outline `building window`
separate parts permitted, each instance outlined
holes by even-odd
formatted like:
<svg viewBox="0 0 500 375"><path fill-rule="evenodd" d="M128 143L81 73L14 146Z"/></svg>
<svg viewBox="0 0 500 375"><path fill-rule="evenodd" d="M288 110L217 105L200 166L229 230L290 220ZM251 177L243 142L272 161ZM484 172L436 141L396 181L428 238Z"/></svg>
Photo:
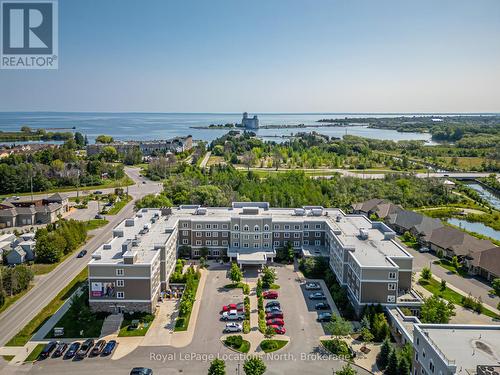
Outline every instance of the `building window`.
<svg viewBox="0 0 500 375"><path fill-rule="evenodd" d="M209 232L206 232L206 237L211 237L211 234L213 233Z"/></svg>
<svg viewBox="0 0 500 375"><path fill-rule="evenodd" d="M309 245L309 240L305 240L303 241L304 245Z"/></svg>
<svg viewBox="0 0 500 375"><path fill-rule="evenodd" d="M122 269L116 269L116 276L123 276L124 274L124 270Z"/></svg>
<svg viewBox="0 0 500 375"><path fill-rule="evenodd" d="M116 295L118 299L124 299L124 292L122 291L118 291Z"/></svg>
<svg viewBox="0 0 500 375"><path fill-rule="evenodd" d="M211 229L211 224L206 224L206 229Z"/></svg>
<svg viewBox="0 0 500 375"><path fill-rule="evenodd" d="M239 247L239 242L234 242L233 245L233 247Z"/></svg>
<svg viewBox="0 0 500 375"><path fill-rule="evenodd" d="M299 247L300 245L300 241L294 241L294 247Z"/></svg>
<svg viewBox="0 0 500 375"><path fill-rule="evenodd" d="M196 237L198 238L202 237L202 233L200 232L196 232Z"/></svg>
<svg viewBox="0 0 500 375"><path fill-rule="evenodd" d="M196 224L196 229L202 229L202 225L200 224Z"/></svg>
<svg viewBox="0 0 500 375"><path fill-rule="evenodd" d="M264 225L264 231L269 231L269 225L265 224L267 225Z"/></svg>
<svg viewBox="0 0 500 375"><path fill-rule="evenodd" d="M387 302L390 303L394 303L395 301L395 296L393 295L388 295L387 298Z"/></svg>
<svg viewBox="0 0 500 375"><path fill-rule="evenodd" d="M273 238L279 238L279 233L278 232L274 232L273 236L275 237Z"/></svg>
<svg viewBox="0 0 500 375"><path fill-rule="evenodd" d="M289 232L285 232L284 234L284 238L290 238L290 233Z"/></svg>
<svg viewBox="0 0 500 375"><path fill-rule="evenodd" d="M321 245L321 241L319 240L315 240L315 246L320 246Z"/></svg>
<svg viewBox="0 0 500 375"><path fill-rule="evenodd" d="M255 234L254 237L255 240L258 240L260 236L257 234Z"/></svg>
<svg viewBox="0 0 500 375"><path fill-rule="evenodd" d="M200 250L198 249L194 249L193 254L195 257L200 256Z"/></svg>
<svg viewBox="0 0 500 375"><path fill-rule="evenodd" d="M389 283L388 286L388 290L394 291L395 289L396 291L396 284L394 283Z"/></svg>
<svg viewBox="0 0 500 375"><path fill-rule="evenodd" d="M278 241L274 241L274 246L279 246L280 244L280 242Z"/></svg>
<svg viewBox="0 0 500 375"><path fill-rule="evenodd" d="M212 229L218 229L218 224L213 224L212 227Z"/></svg>
<svg viewBox="0 0 500 375"><path fill-rule="evenodd" d="M228 233L226 232L222 232L222 237L228 237Z"/></svg>
<svg viewBox="0 0 500 375"><path fill-rule="evenodd" d="M321 237L321 232L315 232L315 237Z"/></svg>
<svg viewBox="0 0 500 375"><path fill-rule="evenodd" d="M298 232L294 233L294 238L300 238L300 233L296 233Z"/></svg>
<svg viewBox="0 0 500 375"><path fill-rule="evenodd" d="M321 229L321 224L315 224L315 229Z"/></svg>
<svg viewBox="0 0 500 375"><path fill-rule="evenodd" d="M303 227L305 229L309 229L309 224L304 224Z"/></svg>
<svg viewBox="0 0 500 375"><path fill-rule="evenodd" d="M304 232L304 236L307 237L309 237L310 233L309 235L309 232L305 231L307 232Z"/></svg>
<svg viewBox="0 0 500 375"><path fill-rule="evenodd" d="M300 225L294 225L294 229L296 230L300 230Z"/></svg>
<svg viewBox="0 0 500 375"><path fill-rule="evenodd" d="M212 237L213 237L217 238L218 236L218 232L212 232Z"/></svg>
<svg viewBox="0 0 500 375"><path fill-rule="evenodd" d="M263 244L264 248L269 248L269 242L268 244L267 242Z"/></svg>
<svg viewBox="0 0 500 375"><path fill-rule="evenodd" d="M124 280L118 279L120 280L116 280L116 286L119 287L124 287Z"/></svg>
<svg viewBox="0 0 500 375"><path fill-rule="evenodd" d="M184 236L188 236L189 232L187 231L182 231L182 233Z"/></svg>
<svg viewBox="0 0 500 375"><path fill-rule="evenodd" d="M433 363L432 358L429 363L429 369L430 369L433 374L435 369L435 368Z"/></svg>
<svg viewBox="0 0 500 375"><path fill-rule="evenodd" d="M182 241L183 245L187 245L189 241L187 240L189 239L183 239Z"/></svg>
<svg viewBox="0 0 500 375"><path fill-rule="evenodd" d="M234 239L239 239L239 233L235 233L233 236Z"/></svg>
<svg viewBox="0 0 500 375"><path fill-rule="evenodd" d="M226 224L222 224L222 229L228 229L228 225Z"/></svg>
<svg viewBox="0 0 500 375"><path fill-rule="evenodd" d="M253 246L254 248L258 248L259 247L259 243L254 243Z"/></svg>
<svg viewBox="0 0 500 375"><path fill-rule="evenodd" d="M202 241L200 240L196 240L196 244L197 246L201 246L202 245Z"/></svg>
<svg viewBox="0 0 500 375"><path fill-rule="evenodd" d="M254 227L254 231L257 232L258 232L260 228L258 227L260 226L256 225Z"/></svg>
<svg viewBox="0 0 500 375"><path fill-rule="evenodd" d="M217 240L213 240L212 242L212 246L218 246L218 241Z"/></svg>
<svg viewBox="0 0 500 375"><path fill-rule="evenodd" d="M265 239L269 239L269 233L264 233L263 238Z"/></svg>
<svg viewBox="0 0 500 375"><path fill-rule="evenodd" d="M220 256L220 251L218 250L213 250L212 253L213 256Z"/></svg>
<svg viewBox="0 0 500 375"><path fill-rule="evenodd" d="M389 279L396 279L396 272L389 272Z"/></svg>
<svg viewBox="0 0 500 375"><path fill-rule="evenodd" d="M280 228L281 227L277 224L274 225L274 230L279 230Z"/></svg>
<svg viewBox="0 0 500 375"><path fill-rule="evenodd" d="M284 229L287 230L291 229L290 228L290 225L284 225Z"/></svg>
<svg viewBox="0 0 500 375"><path fill-rule="evenodd" d="M243 235L243 239L246 240L250 239L249 238L249 236L250 235L247 234Z"/></svg>
<svg viewBox="0 0 500 375"><path fill-rule="evenodd" d="M243 227L243 231L249 231L249 227L250 226L246 225Z"/></svg>
<svg viewBox="0 0 500 375"><path fill-rule="evenodd" d="M188 228L188 223L184 222L182 225L183 228Z"/></svg>
<svg viewBox="0 0 500 375"><path fill-rule="evenodd" d="M235 231L239 231L239 225L235 224L237 225L233 225L235 226L233 227Z"/></svg>
<svg viewBox="0 0 500 375"><path fill-rule="evenodd" d="M249 244L248 243L244 243L243 246L245 248L249 248Z"/></svg>
<svg viewBox="0 0 500 375"><path fill-rule="evenodd" d="M207 246L211 246L212 244L211 240L206 240L206 244Z"/></svg>
<svg viewBox="0 0 500 375"><path fill-rule="evenodd" d="M227 246L228 245L228 241L227 240L223 240L222 243L223 246Z"/></svg>

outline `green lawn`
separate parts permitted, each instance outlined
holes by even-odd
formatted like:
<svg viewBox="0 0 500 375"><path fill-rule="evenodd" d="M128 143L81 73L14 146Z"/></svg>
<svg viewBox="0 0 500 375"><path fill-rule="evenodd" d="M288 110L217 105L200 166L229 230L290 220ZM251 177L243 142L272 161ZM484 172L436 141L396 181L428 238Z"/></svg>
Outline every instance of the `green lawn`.
<svg viewBox="0 0 500 375"><path fill-rule="evenodd" d="M455 274L457 274L463 277L467 275L467 270L462 267L458 269L454 266L453 266L451 262L445 259L441 259L441 260L434 261L433 264L436 264L442 267Z"/></svg>
<svg viewBox="0 0 500 375"><path fill-rule="evenodd" d="M16 302L16 301L27 293L33 286L34 285L30 285L27 289L13 296L6 296L4 304L1 308L0 306L0 314L4 311L11 305Z"/></svg>
<svg viewBox="0 0 500 375"><path fill-rule="evenodd" d="M92 219L90 220L85 222L88 231L94 230L102 227L108 224L109 222L108 220L104 219Z"/></svg>
<svg viewBox="0 0 500 375"><path fill-rule="evenodd" d="M276 351L282 348L288 344L288 341L284 340L268 339L264 339L260 344L261 349L266 353L268 353Z"/></svg>
<svg viewBox="0 0 500 375"><path fill-rule="evenodd" d="M118 337L143 336L147 333L155 317L155 314L139 314L138 313L131 315L127 314L125 315L119 332ZM138 320L140 321L139 325L137 329L132 329L130 326L133 320Z"/></svg>
<svg viewBox="0 0 500 375"><path fill-rule="evenodd" d="M66 299L70 297L75 290L83 283L86 282L88 274L87 266L84 270L73 279L64 289L60 291L58 295L37 314L23 329L7 342L6 346L24 346L38 329L56 312Z"/></svg>
<svg viewBox="0 0 500 375"><path fill-rule="evenodd" d="M5 361L9 362L16 356L12 355L2 355L2 357Z"/></svg>
<svg viewBox="0 0 500 375"><path fill-rule="evenodd" d="M249 341L245 340L242 340L242 343L240 347L236 347L232 345L228 344L227 340L223 342L229 347L241 353L248 353L250 349L251 345Z"/></svg>
<svg viewBox="0 0 500 375"><path fill-rule="evenodd" d="M38 344L29 355L26 359L25 362L31 362L37 360L40 354L44 348L46 344Z"/></svg>
<svg viewBox="0 0 500 375"><path fill-rule="evenodd" d="M444 291L441 288L441 284L433 278L430 280L425 280L421 278L418 283L434 295L436 295L454 304L458 305L463 306L462 301L462 295L447 287ZM485 306L483 304L483 314L489 317L496 319L500 319L500 316L499 316Z"/></svg>
<svg viewBox="0 0 500 375"><path fill-rule="evenodd" d="M120 201L115 203L112 207L107 213L109 215L114 215L120 212L133 198L129 195L127 195L126 198L121 197L123 198Z"/></svg>

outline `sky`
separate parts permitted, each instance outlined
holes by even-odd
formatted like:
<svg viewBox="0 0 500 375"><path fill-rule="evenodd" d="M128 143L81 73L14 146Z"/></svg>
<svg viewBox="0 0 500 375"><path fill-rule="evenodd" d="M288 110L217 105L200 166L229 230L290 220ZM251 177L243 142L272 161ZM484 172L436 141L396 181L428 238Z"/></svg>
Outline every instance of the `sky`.
<svg viewBox="0 0 500 375"><path fill-rule="evenodd" d="M316 112L361 113L500 112L500 0L313 0L199 0L59 0L59 70L0 70L0 111L204 112L309 113Z"/></svg>

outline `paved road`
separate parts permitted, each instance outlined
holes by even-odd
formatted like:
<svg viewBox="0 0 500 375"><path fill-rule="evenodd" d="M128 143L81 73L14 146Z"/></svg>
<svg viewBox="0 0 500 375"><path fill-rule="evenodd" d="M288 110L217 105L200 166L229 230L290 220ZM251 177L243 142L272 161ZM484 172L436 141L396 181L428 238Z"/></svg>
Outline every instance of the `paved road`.
<svg viewBox="0 0 500 375"><path fill-rule="evenodd" d="M211 151L208 151L205 155L203 159L200 164L201 169L202 168L205 168L211 155Z"/></svg>
<svg viewBox="0 0 500 375"><path fill-rule="evenodd" d="M0 315L0 346L2 346L21 329L67 285L72 279L78 275L87 264L91 257L91 253L97 249L100 245L108 241L111 237L111 229L124 219L133 214L133 200L119 212L119 214L112 216L107 216L109 224L98 230L94 231L92 239L85 246L89 253L84 257L79 259L73 256L66 260L50 273L43 277L39 278L31 290L8 309ZM129 194L135 199L139 198L147 194L152 193L159 192L161 188L159 184L148 181L144 184L144 180L139 174L139 169L135 168L126 168L126 173L137 183L129 188Z"/></svg>
<svg viewBox="0 0 500 375"><path fill-rule="evenodd" d="M415 271L420 271L425 267L430 267L433 274L440 278L445 280L452 285L467 293L471 293L473 296L477 297L481 296L482 302L495 308L500 301L500 297L492 295L488 292L493 288L476 277L462 277L452 273L438 265L432 264L433 261L438 260L438 258L432 254L428 253L420 253L412 248L407 250L414 256L413 269Z"/></svg>

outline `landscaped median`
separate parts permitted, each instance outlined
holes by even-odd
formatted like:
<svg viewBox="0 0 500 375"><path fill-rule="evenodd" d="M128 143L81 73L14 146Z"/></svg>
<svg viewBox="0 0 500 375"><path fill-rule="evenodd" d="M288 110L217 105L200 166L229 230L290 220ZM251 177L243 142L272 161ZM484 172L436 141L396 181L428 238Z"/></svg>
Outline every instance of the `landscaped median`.
<svg viewBox="0 0 500 375"><path fill-rule="evenodd" d="M64 289L60 291L58 295L37 314L25 327L7 342L6 346L23 346L30 340L33 335L62 305L79 287L85 283L88 275L87 266L86 268L72 280Z"/></svg>
<svg viewBox="0 0 500 375"><path fill-rule="evenodd" d="M228 284L223 287L226 289L232 289L241 288L243 292L244 295L249 295L250 291L250 288L248 284L241 282L237 282L239 283L234 283Z"/></svg>
<svg viewBox="0 0 500 375"><path fill-rule="evenodd" d="M188 329L191 314L195 300L197 291L201 276L200 271L195 271L194 267L190 267L183 276L185 281L185 288L179 304L179 313L175 323L174 331L178 332L181 331L187 331Z"/></svg>
<svg viewBox="0 0 500 375"><path fill-rule="evenodd" d="M260 348L266 353L268 353L276 351L281 349L287 345L289 341L287 340L266 339L260 343Z"/></svg>
<svg viewBox="0 0 500 375"><path fill-rule="evenodd" d="M223 338L223 343L228 347L233 350L242 353L248 353L250 349L251 345L249 341L242 339L244 338L240 335L234 335L230 336L227 336L224 340Z"/></svg>
<svg viewBox="0 0 500 375"><path fill-rule="evenodd" d="M32 351L25 360L25 362L32 362L38 359L46 344L38 344Z"/></svg>

